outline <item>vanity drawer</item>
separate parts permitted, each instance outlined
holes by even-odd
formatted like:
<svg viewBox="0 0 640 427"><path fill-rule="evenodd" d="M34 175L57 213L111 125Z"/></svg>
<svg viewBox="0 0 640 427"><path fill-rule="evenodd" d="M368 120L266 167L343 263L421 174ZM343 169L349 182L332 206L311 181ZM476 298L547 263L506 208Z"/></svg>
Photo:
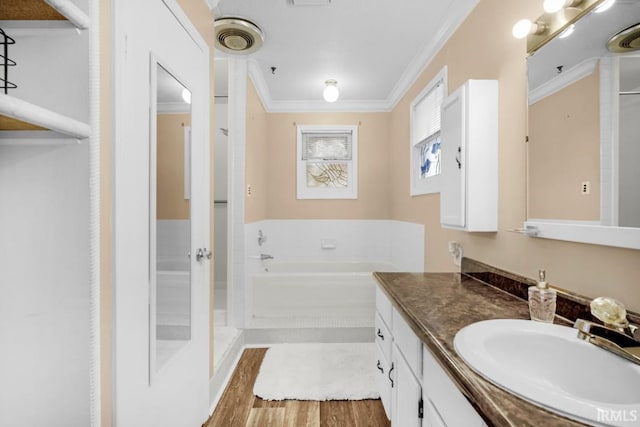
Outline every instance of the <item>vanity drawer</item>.
<svg viewBox="0 0 640 427"><path fill-rule="evenodd" d="M392 305L385 293L381 290L379 286L376 286L376 309L389 329L392 327Z"/></svg>
<svg viewBox="0 0 640 427"><path fill-rule="evenodd" d="M393 338L401 353L402 353L414 375L418 378L420 378L422 374L422 343L399 313L399 312L394 309L392 311L392 332Z"/></svg>
<svg viewBox="0 0 640 427"><path fill-rule="evenodd" d="M379 347L382 351L386 359L390 360L391 356L391 352L392 336L389 330L386 325L383 321L379 313L376 313L375 320L375 341Z"/></svg>

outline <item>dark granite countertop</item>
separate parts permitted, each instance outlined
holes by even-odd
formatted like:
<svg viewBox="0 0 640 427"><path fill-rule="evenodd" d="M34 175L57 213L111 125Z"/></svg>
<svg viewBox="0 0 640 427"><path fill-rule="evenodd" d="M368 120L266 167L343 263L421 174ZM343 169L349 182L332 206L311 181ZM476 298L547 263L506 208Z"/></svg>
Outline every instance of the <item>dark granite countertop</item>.
<svg viewBox="0 0 640 427"><path fill-rule="evenodd" d="M394 306L428 348L461 391L490 426L524 426L569 427L586 425L550 412L494 385L475 373L455 352L453 342L455 334L463 327L481 320L504 318L529 319L528 302L509 293L463 274L455 273L378 273L373 273Z"/></svg>

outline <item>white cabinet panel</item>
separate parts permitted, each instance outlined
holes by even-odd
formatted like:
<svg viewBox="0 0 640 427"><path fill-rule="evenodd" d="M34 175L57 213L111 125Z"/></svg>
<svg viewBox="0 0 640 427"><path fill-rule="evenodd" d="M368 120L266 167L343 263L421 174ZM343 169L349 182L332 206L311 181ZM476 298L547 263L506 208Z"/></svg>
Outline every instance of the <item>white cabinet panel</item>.
<svg viewBox="0 0 640 427"><path fill-rule="evenodd" d="M441 131L442 153L441 224L445 227L474 231L497 231L498 177L498 82L494 80L469 80L443 101Z"/></svg>
<svg viewBox="0 0 640 427"><path fill-rule="evenodd" d="M399 313L399 312L393 309L392 325L392 333L394 342L402 353L410 368L417 377L421 377L422 373L421 364L422 366L422 344L419 338L414 333L406 322Z"/></svg>
<svg viewBox="0 0 640 427"><path fill-rule="evenodd" d="M422 427L422 419L419 413L419 408L422 397L422 392L420 383L416 378L398 348L395 344L392 349L393 357L392 356L394 371L391 372L394 379L393 397L394 401L392 424L393 427Z"/></svg>
<svg viewBox="0 0 640 427"><path fill-rule="evenodd" d="M428 398L424 398L424 416L423 427L447 427L446 425L438 413L432 402Z"/></svg>
<svg viewBox="0 0 640 427"><path fill-rule="evenodd" d="M471 405L435 359L428 349L424 347L423 354L423 380L422 384L425 396L425 400L429 399L437 410L437 412L447 426L453 426L478 427L486 425L480 416Z"/></svg>

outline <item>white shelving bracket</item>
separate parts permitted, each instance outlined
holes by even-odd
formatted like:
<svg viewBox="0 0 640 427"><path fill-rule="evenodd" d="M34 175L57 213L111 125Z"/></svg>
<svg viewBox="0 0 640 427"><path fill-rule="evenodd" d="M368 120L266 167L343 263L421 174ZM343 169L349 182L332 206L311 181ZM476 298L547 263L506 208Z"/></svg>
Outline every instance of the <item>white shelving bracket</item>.
<svg viewBox="0 0 640 427"><path fill-rule="evenodd" d="M90 26L90 20L89 16L70 0L43 0L62 15L69 21L79 29L88 29Z"/></svg>

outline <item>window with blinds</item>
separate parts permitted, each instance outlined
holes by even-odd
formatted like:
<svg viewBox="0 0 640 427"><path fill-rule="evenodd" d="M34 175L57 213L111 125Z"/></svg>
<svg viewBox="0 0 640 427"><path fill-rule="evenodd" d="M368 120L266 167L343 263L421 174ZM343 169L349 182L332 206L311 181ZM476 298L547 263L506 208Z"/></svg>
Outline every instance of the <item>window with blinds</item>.
<svg viewBox="0 0 640 427"><path fill-rule="evenodd" d="M446 78L446 66L438 74L412 102L410 108L411 135L410 139L411 163L411 182L410 195L416 195L432 193L440 191L438 178L441 171L441 143L440 139L441 107L447 91Z"/></svg>
<svg viewBox="0 0 640 427"><path fill-rule="evenodd" d="M322 126L300 125L297 128L298 138L297 193L299 199L357 199L357 126Z"/></svg>

